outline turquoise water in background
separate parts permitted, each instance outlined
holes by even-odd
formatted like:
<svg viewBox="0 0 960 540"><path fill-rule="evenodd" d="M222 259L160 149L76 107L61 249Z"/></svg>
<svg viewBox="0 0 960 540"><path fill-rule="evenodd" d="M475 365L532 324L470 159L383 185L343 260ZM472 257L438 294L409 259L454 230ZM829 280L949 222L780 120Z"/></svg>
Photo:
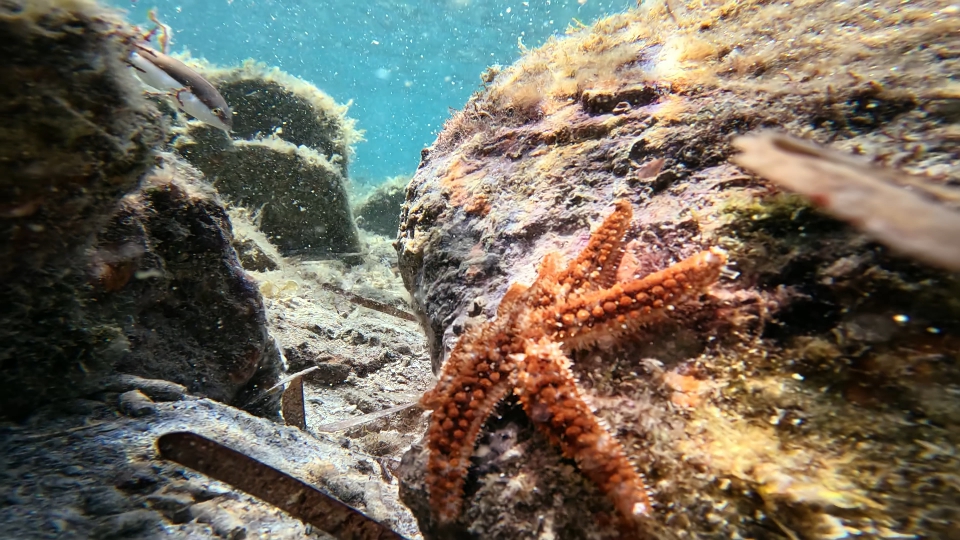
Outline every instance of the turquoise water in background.
<svg viewBox="0 0 960 540"><path fill-rule="evenodd" d="M480 74L491 64L509 65L519 57L518 37L527 48L540 45L551 35L562 34L574 18L588 24L603 15L627 10L636 0L520 0L424 0L408 2L381 0L355 1L229 0L112 0L112 5L128 11L128 20L149 28L146 12L156 6L161 21L173 28L172 52L185 51L220 65L237 64L251 57L311 82L342 103L353 101L349 114L365 132L366 142L358 144L349 173L354 184L379 184L390 176L414 173L422 148L430 145L452 109L459 109L480 85Z"/></svg>

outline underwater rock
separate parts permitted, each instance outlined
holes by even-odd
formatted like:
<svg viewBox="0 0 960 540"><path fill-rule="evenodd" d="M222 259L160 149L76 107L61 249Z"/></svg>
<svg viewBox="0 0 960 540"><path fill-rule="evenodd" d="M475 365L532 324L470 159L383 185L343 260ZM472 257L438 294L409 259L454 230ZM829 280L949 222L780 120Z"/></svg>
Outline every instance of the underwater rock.
<svg viewBox="0 0 960 540"><path fill-rule="evenodd" d="M491 320L511 283L532 284L541 261L555 251L567 262L583 249L591 230L612 212L614 199L626 198L635 208L618 280L645 275L713 245L729 252L726 277L698 302L614 350L592 348L570 354L581 390L645 477L655 507L641 524L646 538L806 538L948 536L960 514L949 485L931 479L960 475L960 461L952 459L960 436L960 301L960 278L880 247L855 230L729 163L732 137L759 128L775 127L944 185L960 183L960 148L942 135L960 122L942 103L958 97L946 74L960 69L959 38L949 2L929 1L905 8L894 1L879 2L854 13L823 1L795 3L715 2L693 11L678 3L644 2L642 9L610 17L526 53L515 65L502 70L453 117L424 155L404 205L397 245L400 271L425 324L435 372L465 329ZM527 419L512 397L484 425L467 479L463 513L457 522L441 528L423 482L428 452L415 445L398 472L403 500L414 510L425 538L631 538L640 533L622 524L614 507Z"/></svg>
<svg viewBox="0 0 960 540"><path fill-rule="evenodd" d="M282 255L255 223L248 208L234 206L227 209L233 232L233 238L232 245L236 251L241 264L246 270L256 272L266 272L280 269L284 263Z"/></svg>
<svg viewBox="0 0 960 540"><path fill-rule="evenodd" d="M406 195L406 186L409 182L409 178L405 176L397 176L378 186L356 205L354 212L359 227L368 231L391 238L395 238L400 224L400 214Z"/></svg>
<svg viewBox="0 0 960 540"><path fill-rule="evenodd" d="M160 151L166 121L146 99L124 60L128 28L89 1L52 0L22 3L0 0L1 108L5 118L0 130L0 194L0 270L0 421L0 529L6 538L240 538L251 535L282 538L327 537L263 502L157 457L156 438L171 431L194 430L323 488L412 539L419 534L413 518L397 499L396 486L388 469L422 424L419 412L378 417L375 425L392 427L383 438L362 433L372 422L364 420L352 434L310 436L246 414L235 406L266 416L276 416L278 395L261 399L262 391L274 384L285 366L268 329L260 290L239 265L227 211L197 170L179 158ZM355 321L359 344L340 337L338 323L362 308L318 288L321 298L298 313L273 303L273 316L302 323L290 333L322 323L337 330L329 348L365 367L364 380L349 383L352 401L377 407L415 399L398 380L422 392L430 378L417 325L386 314L375 329ZM338 198L347 167L319 142L320 151L294 146L297 157L337 178ZM380 286L371 276L389 275L394 292L401 294L397 276L379 255L370 255L354 285ZM236 206L230 211L247 230L238 238L265 245L254 232L250 213ZM309 422L316 426L330 411L327 396L310 404ZM259 252L284 272L292 266L269 247ZM348 449L350 438L367 439L376 456ZM348 367L326 372L331 384L355 377ZM339 219L357 235L345 195ZM318 261L343 278L341 261ZM350 417L359 408L349 403L334 413ZM393 249L381 238L379 253Z"/></svg>
<svg viewBox="0 0 960 540"><path fill-rule="evenodd" d="M155 413L156 409L153 405L153 401L139 390L131 390L120 395L119 400L119 405L121 412L134 417L146 416Z"/></svg>
<svg viewBox="0 0 960 540"><path fill-rule="evenodd" d="M109 11L87 2L36 2L0 1L0 157L0 306L0 416L16 417L47 401L79 395L109 367L124 347L120 329L91 317L83 298L89 286L84 264L97 232L107 223L119 199L136 187L140 177L153 163L152 149L164 138L157 109L143 98L141 86L125 62L127 48L117 20Z"/></svg>
<svg viewBox="0 0 960 540"><path fill-rule="evenodd" d="M114 365L122 373L176 382L185 386L192 393L266 414L277 413L276 399L252 404L255 395L276 384L284 368L278 350L267 328L263 302L256 283L244 272L231 245L232 236L229 218L213 191L194 168L172 156L162 155L160 164L143 179L140 189L124 198L111 224L102 231L92 259L93 297L103 320L116 320L129 346Z"/></svg>
<svg viewBox="0 0 960 540"><path fill-rule="evenodd" d="M346 256L360 252L359 236L353 220L345 187L350 147L359 137L352 120L346 117L346 107L338 105L328 96L310 84L260 64L249 62L238 68L202 68L203 72L230 104L235 114L233 134L242 138L231 143L224 134L192 121L174 144L176 149L203 172L223 197L254 212L259 227L282 254L327 257Z"/></svg>
<svg viewBox="0 0 960 540"><path fill-rule="evenodd" d="M249 238L244 239L233 243L233 247L237 252L240 263L246 269L255 271L264 272L279 269L278 263L268 255L262 247L255 241Z"/></svg>
<svg viewBox="0 0 960 540"><path fill-rule="evenodd" d="M237 252L237 256L240 260L240 264L245 268L249 270L255 270L258 272L268 272L271 270L275 270L280 267L275 260L265 253L262 247L253 240L249 238L233 242L233 247Z"/></svg>
<svg viewBox="0 0 960 540"><path fill-rule="evenodd" d="M309 83L275 68L270 68L263 64L249 60L237 68L203 67L203 73L218 89L236 113L232 134L243 139L254 140L272 135L298 146L305 146L315 150L336 166L343 177L347 177L349 156L352 152L351 146L363 138L355 127L355 121L347 116L348 106L338 104L328 95Z"/></svg>
<svg viewBox="0 0 960 540"><path fill-rule="evenodd" d="M359 251L359 238L350 212L348 196L343 184L345 178L316 151L275 138L250 141L235 141L226 149L210 151L210 147L189 143L181 137L176 148L210 179L217 191L233 203L254 210L261 230L283 255L332 256L353 254Z"/></svg>

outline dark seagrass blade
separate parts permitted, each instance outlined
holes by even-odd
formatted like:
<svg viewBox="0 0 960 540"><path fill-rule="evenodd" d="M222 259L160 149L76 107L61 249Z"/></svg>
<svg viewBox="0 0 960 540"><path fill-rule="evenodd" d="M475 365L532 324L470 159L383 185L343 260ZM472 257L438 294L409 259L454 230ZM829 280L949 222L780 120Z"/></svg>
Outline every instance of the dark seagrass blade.
<svg viewBox="0 0 960 540"><path fill-rule="evenodd" d="M276 506L300 520L343 540L405 540L402 536L351 507L313 487L259 461L204 437L190 432L174 432L160 436L157 441L157 446L162 457L221 481Z"/></svg>
<svg viewBox="0 0 960 540"><path fill-rule="evenodd" d="M305 405L304 401L303 380L302 376L292 380L287 388L283 393L281 398L282 416L286 424L296 427L301 430L306 430Z"/></svg>

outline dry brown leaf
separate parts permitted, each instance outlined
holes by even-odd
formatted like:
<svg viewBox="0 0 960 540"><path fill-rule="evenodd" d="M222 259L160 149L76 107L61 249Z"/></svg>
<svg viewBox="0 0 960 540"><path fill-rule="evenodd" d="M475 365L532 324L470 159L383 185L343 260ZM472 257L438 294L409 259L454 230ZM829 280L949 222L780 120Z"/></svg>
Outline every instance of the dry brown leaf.
<svg viewBox="0 0 960 540"><path fill-rule="evenodd" d="M951 270L960 270L960 213L933 199L901 186L917 187L930 182L926 179L890 169L881 169L844 154L786 135L768 132L734 138L733 146L743 152L731 158L734 163L785 188L810 198L812 202L834 216L850 223L874 239L900 252L930 264ZM947 188L935 185L936 189L922 190L928 195L935 191L942 194ZM958 194L948 190L953 197Z"/></svg>

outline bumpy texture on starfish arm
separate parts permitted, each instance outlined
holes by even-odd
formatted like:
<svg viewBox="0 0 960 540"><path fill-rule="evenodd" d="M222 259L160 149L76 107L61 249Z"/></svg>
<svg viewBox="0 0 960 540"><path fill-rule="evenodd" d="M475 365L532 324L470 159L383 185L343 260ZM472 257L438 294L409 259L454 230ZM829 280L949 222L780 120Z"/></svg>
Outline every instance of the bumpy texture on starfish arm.
<svg viewBox="0 0 960 540"><path fill-rule="evenodd" d="M448 521L458 516L462 500L464 479L479 431L488 416L514 385L516 367L512 359L513 354L523 349L522 345L502 330L507 321L505 317L476 329L471 329L461 337L446 363L437 386L422 397L421 403L425 408L433 409L430 427L427 434L430 457L426 479L430 492L431 505L443 521Z"/></svg>
<svg viewBox="0 0 960 540"><path fill-rule="evenodd" d="M576 460L582 472L596 483L626 518L650 513L651 503L641 474L631 465L622 446L606 429L584 401L564 351L596 344L608 344L667 316L675 305L693 300L717 279L727 257L717 248L697 254L669 268L637 280L614 283L623 253L623 236L632 219L632 209L627 201L617 201L615 210L593 234L581 254L561 271L557 254L545 257L536 280L530 287L513 283L502 300L495 319L464 333L445 363L437 386L420 400L423 406L434 411L426 439L430 455L426 479L432 506L441 524L455 520L461 511L465 478L474 446L484 421L511 389L517 393L527 415L568 457Z"/></svg>
<svg viewBox="0 0 960 540"><path fill-rule="evenodd" d="M623 237L632 219L632 207L627 200L616 200L614 212L592 233L588 244L576 259L572 261L566 270L558 274L555 279L567 291L594 290L611 286L615 283L617 273L623 254L622 243Z"/></svg>
<svg viewBox="0 0 960 540"><path fill-rule="evenodd" d="M523 357L517 392L528 416L562 450L565 457L575 459L583 473L600 487L611 499L624 516L647 515L651 506L642 477L628 460L623 448L601 424L582 397L569 366L570 362L557 343L545 339L529 344Z"/></svg>
<svg viewBox="0 0 960 540"><path fill-rule="evenodd" d="M607 345L624 335L634 333L643 326L665 318L675 307L698 297L706 287L716 281L726 260L725 254L716 247L688 258L668 268L634 281L614 285L608 289L572 297L554 309L554 321L544 321L556 331L555 339L562 342L566 349L581 349L599 345Z"/></svg>

